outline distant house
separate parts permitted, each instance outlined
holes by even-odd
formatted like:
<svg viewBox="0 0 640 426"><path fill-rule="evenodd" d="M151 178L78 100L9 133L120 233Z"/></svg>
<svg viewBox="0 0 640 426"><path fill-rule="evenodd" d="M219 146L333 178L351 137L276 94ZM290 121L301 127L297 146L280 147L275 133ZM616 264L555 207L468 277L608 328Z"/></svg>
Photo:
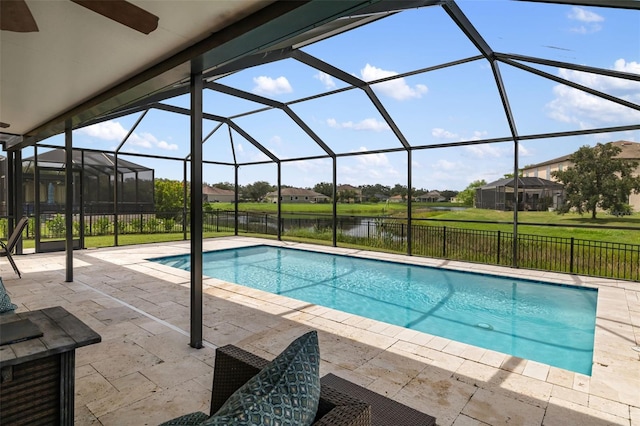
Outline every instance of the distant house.
<svg viewBox="0 0 640 426"><path fill-rule="evenodd" d="M531 165L524 167L522 172L524 177L532 177L545 179L555 181L556 179L552 176L552 172L557 171L562 171L573 166L571 159L572 153L564 156L560 157L540 163ZM640 143L628 141L617 141L609 143L621 149L621 151L618 155L617 158L640 162ZM640 211L640 194L631 193L628 202L635 211ZM636 169L635 176L640 175L640 166Z"/></svg>
<svg viewBox="0 0 640 426"><path fill-rule="evenodd" d="M343 201L359 203L363 202L362 189L346 184L344 185L339 185L337 188L338 199L341 199L343 194L346 192L351 195L348 200Z"/></svg>
<svg viewBox="0 0 640 426"><path fill-rule="evenodd" d="M324 195L309 189L299 188L292 188L289 187L281 189L281 203L316 203L327 202L331 199ZM276 190L268 193L265 198L272 203L278 203L278 194Z"/></svg>
<svg viewBox="0 0 640 426"><path fill-rule="evenodd" d="M418 202L439 202L446 201L446 199L437 191L430 191L428 192L415 197L414 199Z"/></svg>
<svg viewBox="0 0 640 426"><path fill-rule="evenodd" d="M376 193L374 196L376 199L382 202L384 202L388 201L390 197L387 195L379 193Z"/></svg>
<svg viewBox="0 0 640 426"><path fill-rule="evenodd" d="M404 197L400 195L395 195L388 198L388 202L395 203L402 203L406 202L406 197Z"/></svg>
<svg viewBox="0 0 640 426"><path fill-rule="evenodd" d="M210 202L208 203L217 202L235 202L235 192L231 190L222 189L217 187L213 187L208 185L203 185L202 194L203 192L203 202Z"/></svg>
<svg viewBox="0 0 640 426"><path fill-rule="evenodd" d="M504 178L476 188L475 193L474 206L478 208L498 210L513 210L514 201L518 203L518 210L535 210L540 211L557 207L562 203L563 189L563 185L557 182L539 178L531 177L519 177L517 183L517 197L515 194L515 178Z"/></svg>

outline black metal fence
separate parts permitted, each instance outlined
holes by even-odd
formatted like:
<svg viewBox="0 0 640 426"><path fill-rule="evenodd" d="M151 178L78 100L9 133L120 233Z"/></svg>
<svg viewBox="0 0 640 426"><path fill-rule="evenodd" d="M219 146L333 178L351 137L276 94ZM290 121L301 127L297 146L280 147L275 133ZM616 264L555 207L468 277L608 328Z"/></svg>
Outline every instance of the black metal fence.
<svg viewBox="0 0 640 426"><path fill-rule="evenodd" d="M514 236L513 232L468 229L454 226L434 226L422 221L416 221L411 227L411 255L508 266L516 265L522 268L640 281L640 245L587 240L570 237L555 237L517 233L517 260L513 258ZM279 225L283 239L304 238L311 240L333 241L333 220L331 216L297 214L293 216L283 216L279 224L276 215L267 213L239 212L237 219L234 211L217 210L203 212L203 231L211 233L230 232L246 233L277 236ZM386 218L371 218L347 216L338 216L336 223L336 235L338 243L362 246L377 250L404 253L408 253L409 230L406 220ZM171 213L128 213L115 216L111 214L85 214L84 219L84 236L114 235L116 224L119 234L188 233L189 213L180 211ZM60 214L41 219L41 238L63 238L65 234L64 219ZM25 233L25 238L33 238L35 226L32 217ZM0 219L0 230L6 238L7 232L6 219ZM77 217L74 223L74 234L78 235L80 225Z"/></svg>

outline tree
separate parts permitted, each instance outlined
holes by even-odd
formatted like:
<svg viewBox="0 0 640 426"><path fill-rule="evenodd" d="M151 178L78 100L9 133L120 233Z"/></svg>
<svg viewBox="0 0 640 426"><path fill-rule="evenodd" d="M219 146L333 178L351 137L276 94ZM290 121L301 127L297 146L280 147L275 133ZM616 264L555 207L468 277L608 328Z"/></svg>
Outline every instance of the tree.
<svg viewBox="0 0 640 426"><path fill-rule="evenodd" d="M458 200L462 202L462 203L466 205L473 206L475 197L475 189L482 186L486 185L486 181L484 179L480 180L477 180L470 183L465 190L461 191L457 196Z"/></svg>
<svg viewBox="0 0 640 426"><path fill-rule="evenodd" d="M155 200L155 211L161 213L166 213L160 216L168 217L177 212L182 211L184 204L184 185L182 181L159 178L154 180ZM189 187L187 187L187 197L189 197ZM189 199L187 198L187 204Z"/></svg>
<svg viewBox="0 0 640 426"><path fill-rule="evenodd" d="M363 198L368 201L378 201L380 196L390 196L391 189L387 186L384 186L380 184L374 185L364 185L360 186L362 193Z"/></svg>
<svg viewBox="0 0 640 426"><path fill-rule="evenodd" d="M640 193L640 176L633 176L634 171L638 166L638 162L615 157L621 152L620 148L609 143L605 144L598 143L595 147L583 146L570 157L573 166L565 170L552 172L552 176L564 185L565 195L565 204L558 209L558 213L565 213L572 209L581 214L585 212L591 212L591 218L595 220L598 208L616 212L629 210L628 199L631 192Z"/></svg>
<svg viewBox="0 0 640 426"><path fill-rule="evenodd" d="M316 184L313 188L314 191L318 193L322 194L332 199L333 197L333 184L331 183L326 182L323 182Z"/></svg>
<svg viewBox="0 0 640 426"><path fill-rule="evenodd" d="M243 189L243 196L253 201L261 201L266 195L268 193L275 190L275 187L265 181L257 181L252 184L246 185Z"/></svg>
<svg viewBox="0 0 640 426"><path fill-rule="evenodd" d="M235 190L235 185L231 183L227 182L220 182L209 186L215 187L220 189L231 190Z"/></svg>
<svg viewBox="0 0 640 426"><path fill-rule="evenodd" d="M402 185L397 183L391 190L391 195L400 195L404 201L406 199L408 194L408 190L407 185Z"/></svg>
<svg viewBox="0 0 640 426"><path fill-rule="evenodd" d="M507 173L503 175L503 178L507 179L512 178L514 177L514 173ZM519 177L523 177L523 169L519 169L518 174Z"/></svg>
<svg viewBox="0 0 640 426"><path fill-rule="evenodd" d="M348 203L352 200L356 200L354 199L358 196L357 195L356 191L349 189L345 189L347 190L343 190L339 191L338 196L338 200L341 202Z"/></svg>

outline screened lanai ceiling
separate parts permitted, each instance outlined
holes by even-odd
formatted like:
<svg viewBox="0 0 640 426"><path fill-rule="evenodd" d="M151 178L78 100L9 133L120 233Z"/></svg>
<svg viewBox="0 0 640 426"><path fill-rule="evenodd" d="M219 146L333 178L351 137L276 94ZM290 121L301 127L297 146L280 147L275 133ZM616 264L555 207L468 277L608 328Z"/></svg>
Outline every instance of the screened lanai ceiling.
<svg viewBox="0 0 640 426"><path fill-rule="evenodd" d="M295 183L311 187L314 181L331 181L334 162L338 163L338 180L344 183L371 183L388 179L404 182L413 174L413 186L444 189L442 185L462 186L473 179L495 180L519 167L573 152L579 146L614 140L640 141L640 2L636 1L381 1L365 5L359 2L308 30L298 31L204 70L204 159L207 164L262 170L245 180L258 180L265 169L259 166L294 164L303 177ZM131 154L180 159L189 158L189 78L182 78L137 100L77 123L73 143L91 147L115 132L111 145ZM269 179L273 181L274 169L268 167ZM452 175L465 176L455 183ZM487 165L482 169L477 165L480 159Z"/></svg>

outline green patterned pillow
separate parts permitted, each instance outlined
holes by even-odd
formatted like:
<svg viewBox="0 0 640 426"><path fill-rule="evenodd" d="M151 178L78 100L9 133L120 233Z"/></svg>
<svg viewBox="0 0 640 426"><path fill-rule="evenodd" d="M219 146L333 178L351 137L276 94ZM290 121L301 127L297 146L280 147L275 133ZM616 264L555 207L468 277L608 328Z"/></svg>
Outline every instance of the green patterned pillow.
<svg viewBox="0 0 640 426"><path fill-rule="evenodd" d="M237 425L279 425L286 426L311 425L316 415L320 394L319 367L320 355L316 331L310 331L292 342L287 348L256 375L236 391L211 418L200 424L204 426Z"/></svg>
<svg viewBox="0 0 640 426"><path fill-rule="evenodd" d="M14 311L18 306L12 303L2 281L2 279L0 276L0 314L2 313Z"/></svg>

